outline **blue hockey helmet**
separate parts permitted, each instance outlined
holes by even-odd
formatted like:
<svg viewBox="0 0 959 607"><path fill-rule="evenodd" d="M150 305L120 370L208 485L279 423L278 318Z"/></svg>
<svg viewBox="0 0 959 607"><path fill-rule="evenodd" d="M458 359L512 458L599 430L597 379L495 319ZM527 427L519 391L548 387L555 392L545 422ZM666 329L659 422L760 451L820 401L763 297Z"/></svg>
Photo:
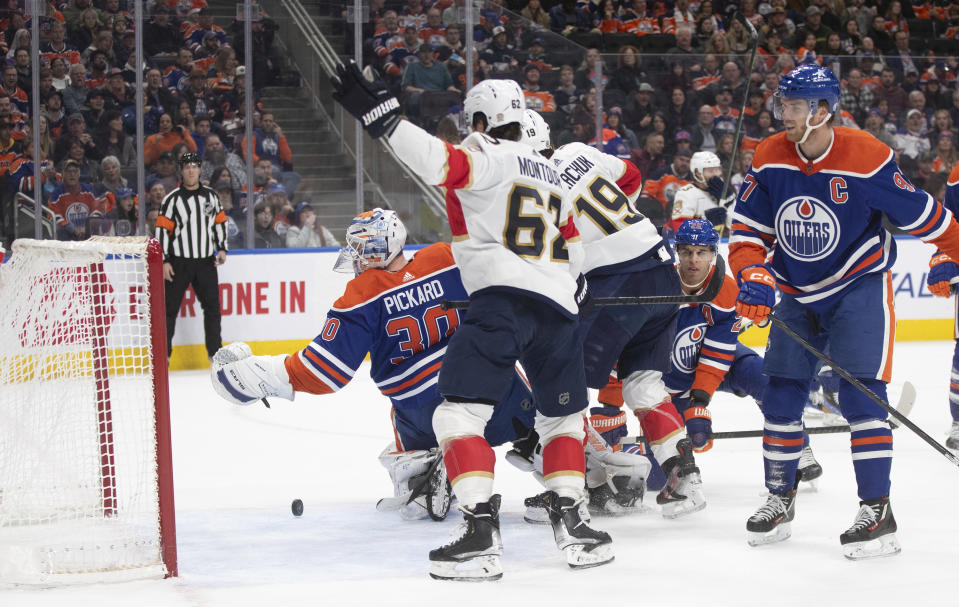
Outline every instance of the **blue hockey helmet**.
<svg viewBox="0 0 959 607"><path fill-rule="evenodd" d="M674 238L676 246L683 245L688 245L707 246L715 250L719 241L719 235L710 222L701 218L694 218L686 220L682 223L676 232Z"/></svg>
<svg viewBox="0 0 959 607"><path fill-rule="evenodd" d="M806 99L809 105L810 115L816 112L820 100L824 100L828 103L830 113L835 114L839 111L840 95L840 82L830 69L813 64L806 64L795 68L781 78L776 92L774 96L774 114L777 119L782 119L782 99Z"/></svg>

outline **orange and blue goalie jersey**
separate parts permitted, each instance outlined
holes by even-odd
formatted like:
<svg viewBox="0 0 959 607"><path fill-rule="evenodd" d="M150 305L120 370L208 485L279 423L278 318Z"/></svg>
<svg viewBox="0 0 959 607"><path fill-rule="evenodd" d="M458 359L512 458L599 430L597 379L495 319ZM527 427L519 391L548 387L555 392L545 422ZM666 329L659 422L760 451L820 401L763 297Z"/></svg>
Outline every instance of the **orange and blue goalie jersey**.
<svg viewBox="0 0 959 607"><path fill-rule="evenodd" d="M371 360L371 376L382 394L389 397L395 409L413 409L427 406L441 399L436 389L439 372L448 341L466 314L457 310L443 311L440 304L444 300L468 300L448 243L437 243L418 251L404 268L394 273L378 269L367 270L349 282L345 292L330 310L323 330L305 349L287 359L286 366L295 390L318 394L332 393L345 386L353 377L369 351Z"/></svg>
<svg viewBox="0 0 959 607"><path fill-rule="evenodd" d="M774 251L769 265L782 291L806 305L827 304L858 277L891 269L897 254L892 234L883 227L883 218L922 240L936 244L946 252L959 252L959 225L954 225L953 216L928 194L912 185L897 166L891 149L864 131L836 126L832 144L820 158L807 161L783 132L766 139L757 147L752 166L742 182L733 217L730 244L730 265L734 273L749 265L762 264L770 250Z"/></svg>
<svg viewBox="0 0 959 607"><path fill-rule="evenodd" d="M739 290L734 279L727 275L719 293L711 302L700 304L686 304L680 308L677 316L676 331L670 356L670 370L663 378L669 392L685 396L690 389L701 389L711 395L716 391L728 372L736 356L738 335L742 328L740 319L734 310Z"/></svg>

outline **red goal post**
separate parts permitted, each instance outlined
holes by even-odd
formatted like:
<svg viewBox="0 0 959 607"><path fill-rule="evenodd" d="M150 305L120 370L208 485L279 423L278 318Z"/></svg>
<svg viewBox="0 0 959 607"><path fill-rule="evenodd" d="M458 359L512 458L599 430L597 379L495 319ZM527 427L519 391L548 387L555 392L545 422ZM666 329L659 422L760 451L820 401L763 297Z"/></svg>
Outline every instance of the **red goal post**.
<svg viewBox="0 0 959 607"><path fill-rule="evenodd" d="M162 255L157 241L143 237L95 237L79 243L20 239L13 243L11 259L0 268L0 436L0 584L17 583L57 584L177 576L177 566L170 433Z"/></svg>

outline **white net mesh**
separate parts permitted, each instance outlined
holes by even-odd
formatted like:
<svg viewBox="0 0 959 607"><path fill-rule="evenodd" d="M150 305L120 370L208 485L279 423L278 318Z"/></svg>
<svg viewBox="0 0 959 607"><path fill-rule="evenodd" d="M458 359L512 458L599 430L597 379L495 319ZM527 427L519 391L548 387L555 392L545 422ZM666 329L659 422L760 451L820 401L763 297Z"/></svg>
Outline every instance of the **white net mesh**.
<svg viewBox="0 0 959 607"><path fill-rule="evenodd" d="M14 243L12 259L0 269L0 426L0 583L56 583L60 581L96 581L164 574L159 527L158 474L146 238L97 238L79 243L19 240Z"/></svg>

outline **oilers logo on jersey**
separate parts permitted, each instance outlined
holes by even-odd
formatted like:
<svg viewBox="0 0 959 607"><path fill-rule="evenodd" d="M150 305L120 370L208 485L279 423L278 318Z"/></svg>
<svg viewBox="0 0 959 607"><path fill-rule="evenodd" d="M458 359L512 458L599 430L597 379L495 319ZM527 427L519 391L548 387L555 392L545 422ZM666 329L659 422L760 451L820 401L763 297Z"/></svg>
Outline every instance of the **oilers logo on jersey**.
<svg viewBox="0 0 959 607"><path fill-rule="evenodd" d="M829 207L816 198L808 196L798 196L788 200L781 205L776 216L775 223L779 243L786 253L795 258L805 261L818 261L831 255L839 243L839 224L836 216Z"/></svg>
<svg viewBox="0 0 959 607"><path fill-rule="evenodd" d="M700 349L706 333L706 323L701 323L688 326L677 333L674 341L671 355L673 368L685 373L693 373L698 363Z"/></svg>

